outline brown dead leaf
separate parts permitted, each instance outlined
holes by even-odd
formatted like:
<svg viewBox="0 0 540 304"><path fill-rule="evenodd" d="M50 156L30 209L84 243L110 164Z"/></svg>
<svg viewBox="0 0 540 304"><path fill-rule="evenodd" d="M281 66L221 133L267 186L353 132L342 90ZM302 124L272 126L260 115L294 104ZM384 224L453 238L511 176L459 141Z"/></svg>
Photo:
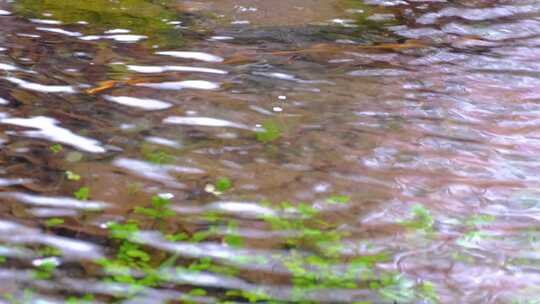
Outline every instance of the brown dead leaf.
<svg viewBox="0 0 540 304"><path fill-rule="evenodd" d="M96 94L114 87L118 82L118 81L113 80L109 80L107 81L106 81L99 83L99 86L89 89L86 90L86 93L92 95Z"/></svg>

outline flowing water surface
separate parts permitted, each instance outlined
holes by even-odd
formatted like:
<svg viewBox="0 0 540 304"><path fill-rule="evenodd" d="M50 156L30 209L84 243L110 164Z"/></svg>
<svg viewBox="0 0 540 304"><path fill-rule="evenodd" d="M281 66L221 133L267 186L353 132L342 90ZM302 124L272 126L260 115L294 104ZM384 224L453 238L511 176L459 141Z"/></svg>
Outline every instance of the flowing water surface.
<svg viewBox="0 0 540 304"><path fill-rule="evenodd" d="M0 5L0 302L8 303L540 303L540 3L535 0L91 0L5 0Z"/></svg>

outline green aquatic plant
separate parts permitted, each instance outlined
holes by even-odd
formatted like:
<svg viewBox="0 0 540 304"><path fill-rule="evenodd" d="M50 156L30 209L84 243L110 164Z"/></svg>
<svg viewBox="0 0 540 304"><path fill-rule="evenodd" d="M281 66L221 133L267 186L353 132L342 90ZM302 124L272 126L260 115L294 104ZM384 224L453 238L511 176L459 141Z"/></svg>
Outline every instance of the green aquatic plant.
<svg viewBox="0 0 540 304"><path fill-rule="evenodd" d="M60 144L54 144L50 146L49 149L52 153L57 154L61 152L62 150L63 152L63 146Z"/></svg>
<svg viewBox="0 0 540 304"><path fill-rule="evenodd" d="M469 217L462 222L466 227L468 231L460 238L455 242L460 246L468 248L474 248L478 247L478 243L483 240L491 238L492 234L488 232L482 230L482 227L491 223L495 221L497 218L491 215L480 214L476 214Z"/></svg>
<svg viewBox="0 0 540 304"><path fill-rule="evenodd" d="M11 304L29 304L34 302L35 300L35 293L32 289L28 288L24 288L22 296L22 298L18 298L14 295L11 293L4 293L2 296Z"/></svg>
<svg viewBox="0 0 540 304"><path fill-rule="evenodd" d="M90 304L95 302L94 296L90 294L86 294L81 297L73 297L75 296L70 297L66 300L66 304Z"/></svg>
<svg viewBox="0 0 540 304"><path fill-rule="evenodd" d="M148 42L152 45L156 44L173 47L183 45L182 32L169 22L181 20L185 17L167 6L173 0L161 0L157 1L143 0L119 0L115 1L105 0L80 1L66 0L21 0L14 3L14 12L29 18L43 18L43 14L50 14L52 18L60 21L67 25L77 25L81 22L85 22L85 30L88 34L99 35L107 30L116 29L126 29L135 34L148 36Z"/></svg>
<svg viewBox="0 0 540 304"><path fill-rule="evenodd" d="M120 242L114 258L104 258L95 262L102 266L104 270L108 275L107 281L129 284L133 293L137 292L143 287L147 287L158 286L162 281L155 268L150 264L152 257L150 253L141 245L132 241L140 230L139 223L133 219L125 223L109 223L108 228L112 237ZM134 272L139 272L144 275L136 277Z"/></svg>
<svg viewBox="0 0 540 304"><path fill-rule="evenodd" d="M71 181L79 181L81 178L81 176L73 172L68 170L68 171L65 172L67 179Z"/></svg>
<svg viewBox="0 0 540 304"><path fill-rule="evenodd" d="M477 214L479 215L474 215L466 219L465 222L466 225L472 228L479 226L481 226L494 222L497 218L491 215Z"/></svg>
<svg viewBox="0 0 540 304"><path fill-rule="evenodd" d="M169 164L174 163L174 157L166 152L164 151L159 150L155 151L151 150L152 151L144 151L144 156L146 160L155 164L161 165L164 164Z"/></svg>
<svg viewBox="0 0 540 304"><path fill-rule="evenodd" d="M238 222L233 220L230 220L227 226L227 233L225 237L224 238L225 243L230 246L233 247L238 248L243 247L244 243L243 237L238 233Z"/></svg>
<svg viewBox="0 0 540 304"><path fill-rule="evenodd" d="M268 143L276 140L281 137L283 132L282 128L277 122L269 120L270 121L265 121L262 125L262 129L257 131L256 132L256 136L257 140L264 143Z"/></svg>
<svg viewBox="0 0 540 304"><path fill-rule="evenodd" d="M48 219L45 223L45 224L48 228L58 226L64 224L64 220L60 218L50 218L52 219Z"/></svg>
<svg viewBox="0 0 540 304"><path fill-rule="evenodd" d="M392 257L386 252L358 254L353 258L343 256L343 248L347 234L325 219L324 213L308 204L283 202L272 208L275 213L259 217L270 226L272 231L287 231L291 233L284 241L287 245L287 254L268 257L238 255L231 260L231 265L220 263L209 257L203 257L179 261L180 253L153 252L137 239L144 222L148 220L163 222L176 215L168 200L155 195L149 207L136 207L134 217L124 222L107 224L108 229L112 238L116 243L114 255L109 258L97 261L106 274L105 281L127 284L131 291L124 296L129 297L141 291L145 287L158 287L171 282L172 278L163 273L164 269L174 269L178 275L209 272L234 277L238 276L240 272L238 265L281 263L288 271L293 290L290 300L296 303L317 303L311 298L313 292L330 289L349 289L366 288L378 293L386 300L409 302L421 299L427 303L436 303L437 296L435 288L430 282L414 283L397 273L378 270L376 264L389 261ZM240 225L238 221L227 219L224 215L214 211L202 216L211 224L208 228L190 234L173 230L167 226L161 224L158 231L168 242L182 242L197 243L220 237L225 244L234 248L245 247L245 241L240 234ZM232 301L279 303L283 302L273 299L263 288L253 290L232 290L224 291L221 303ZM428 211L416 206L411 212L413 216L411 227L429 228L432 224ZM194 288L181 300L186 303L191 303L193 296L206 296L209 290ZM349 198L345 196L331 196L332 203L343 204L348 203ZM273 206L266 201L266 207Z"/></svg>
<svg viewBox="0 0 540 304"><path fill-rule="evenodd" d="M175 212L170 208L170 200L159 196L153 196L151 202L151 207L136 207L134 211L139 214L141 214L156 220L162 220L174 216Z"/></svg>
<svg viewBox="0 0 540 304"><path fill-rule="evenodd" d="M47 259L44 259L33 271L33 275L35 279L41 280L45 280L50 279L53 275L54 271L57 267L57 265L55 261Z"/></svg>
<svg viewBox="0 0 540 304"><path fill-rule="evenodd" d="M228 190L232 187L232 183L228 178L224 177L220 178L214 183L214 185L216 190L220 192L224 192Z"/></svg>
<svg viewBox="0 0 540 304"><path fill-rule="evenodd" d="M79 200L85 201L89 199L90 192L90 188L85 186L84 186L80 188L75 192L74 191L74 196Z"/></svg>
<svg viewBox="0 0 540 304"><path fill-rule="evenodd" d="M430 211L424 205L416 204L411 207L411 214L413 218L409 220L401 221L400 224L412 230L425 232L426 233L432 232L433 230L434 219Z"/></svg>
<svg viewBox="0 0 540 304"><path fill-rule="evenodd" d="M38 256L43 257L58 257L62 255L62 251L59 249L55 247L49 246L45 246L37 250L37 252Z"/></svg>
<svg viewBox="0 0 540 304"><path fill-rule="evenodd" d="M351 199L349 196L343 195L335 195L327 198L326 201L329 204L347 204L349 203Z"/></svg>

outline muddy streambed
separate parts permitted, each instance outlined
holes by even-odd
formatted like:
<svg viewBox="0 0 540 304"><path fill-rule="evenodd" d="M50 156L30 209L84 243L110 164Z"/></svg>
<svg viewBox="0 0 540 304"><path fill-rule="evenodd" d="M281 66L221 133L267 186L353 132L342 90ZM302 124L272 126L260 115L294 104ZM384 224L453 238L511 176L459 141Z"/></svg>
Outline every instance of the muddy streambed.
<svg viewBox="0 0 540 304"><path fill-rule="evenodd" d="M156 0L17 0L0 3L0 300L9 303L540 303L540 130L540 5L537 1L287 0L210 0L206 1Z"/></svg>

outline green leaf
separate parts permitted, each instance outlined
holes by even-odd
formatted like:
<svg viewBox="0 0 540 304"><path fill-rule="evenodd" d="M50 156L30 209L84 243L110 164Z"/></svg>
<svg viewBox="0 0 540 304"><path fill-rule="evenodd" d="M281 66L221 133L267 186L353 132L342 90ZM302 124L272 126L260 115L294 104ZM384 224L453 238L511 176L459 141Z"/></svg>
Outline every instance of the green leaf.
<svg viewBox="0 0 540 304"><path fill-rule="evenodd" d="M220 192L224 192L228 190L232 187L232 183L229 179L224 177L225 178L220 178L216 181L215 186L216 189Z"/></svg>
<svg viewBox="0 0 540 304"><path fill-rule="evenodd" d="M172 242L175 242L187 240L189 238L187 234L185 233L179 233L175 234L170 234L165 236L165 239Z"/></svg>
<svg viewBox="0 0 540 304"><path fill-rule="evenodd" d="M188 294L194 296L203 296L207 295L207 291L203 289L198 288L196 289L191 290Z"/></svg>
<svg viewBox="0 0 540 304"><path fill-rule="evenodd" d="M108 29L127 29L135 34L148 36L147 44L152 45L156 44L168 47L178 47L185 43L180 31L175 25L168 24L169 21L182 20L183 16L166 4L174 3L173 0L150 1L146 0L96 0L86 1L64 0L20 0L13 4L13 12L27 18L43 18L44 13L52 13L55 19L67 25L74 25L81 21L89 22L86 26L89 32L96 33L102 32Z"/></svg>
<svg viewBox="0 0 540 304"><path fill-rule="evenodd" d="M150 260L150 255L142 250L138 249L130 249L126 251L126 254L130 257L139 259L146 262Z"/></svg>
<svg viewBox="0 0 540 304"><path fill-rule="evenodd" d="M465 225L473 227L488 224L496 220L496 217L491 215L474 215L470 217L465 221Z"/></svg>
<svg viewBox="0 0 540 304"><path fill-rule="evenodd" d="M74 192L74 195L77 199L85 201L88 200L90 194L90 190L88 187L84 186L83 186L78 191Z"/></svg>
<svg viewBox="0 0 540 304"><path fill-rule="evenodd" d="M281 137L282 133L282 129L281 128L276 122L271 121L267 121L262 124L263 129L256 132L256 136L257 140L261 142L266 143L273 141Z"/></svg>
<svg viewBox="0 0 540 304"><path fill-rule="evenodd" d="M66 171L65 173L66 175L68 180L73 181L79 181L81 178L81 176L71 171Z"/></svg>
<svg viewBox="0 0 540 304"><path fill-rule="evenodd" d="M63 146L60 144L54 144L49 147L49 150L55 154L59 153L63 150Z"/></svg>
<svg viewBox="0 0 540 304"><path fill-rule="evenodd" d="M144 156L148 161L156 164L169 164L174 162L174 157L163 151L149 151L151 152L146 152Z"/></svg>
<svg viewBox="0 0 540 304"><path fill-rule="evenodd" d="M422 205L416 204L411 207L411 212L414 217L412 220L402 221L401 224L411 229L422 230L426 232L431 232L434 222L435 222L429 210Z"/></svg>
<svg viewBox="0 0 540 304"><path fill-rule="evenodd" d="M110 223L108 224L108 228L111 232L112 237L118 239L126 239L130 237L139 231L139 227L137 223L132 221L124 224L114 223Z"/></svg>
<svg viewBox="0 0 540 304"><path fill-rule="evenodd" d="M152 197L152 206L157 209L160 208L164 208L169 206L170 204L170 200L167 199L157 195Z"/></svg>
<svg viewBox="0 0 540 304"><path fill-rule="evenodd" d="M239 235L235 234L230 234L226 236L225 236L224 240L226 243L228 245L232 247L237 248L243 247L244 243L244 242L243 238Z"/></svg>
<svg viewBox="0 0 540 304"><path fill-rule="evenodd" d="M60 225L64 223L64 220L60 218L50 218L52 219L48 219L45 223L47 227L54 227Z"/></svg>
<svg viewBox="0 0 540 304"><path fill-rule="evenodd" d="M80 298L74 297L69 297L66 302L66 304L89 304L94 302L94 296L90 294L85 294L84 296Z"/></svg>
<svg viewBox="0 0 540 304"><path fill-rule="evenodd" d="M327 198L326 202L330 204L346 204L350 202L350 197L345 195L337 195Z"/></svg>

